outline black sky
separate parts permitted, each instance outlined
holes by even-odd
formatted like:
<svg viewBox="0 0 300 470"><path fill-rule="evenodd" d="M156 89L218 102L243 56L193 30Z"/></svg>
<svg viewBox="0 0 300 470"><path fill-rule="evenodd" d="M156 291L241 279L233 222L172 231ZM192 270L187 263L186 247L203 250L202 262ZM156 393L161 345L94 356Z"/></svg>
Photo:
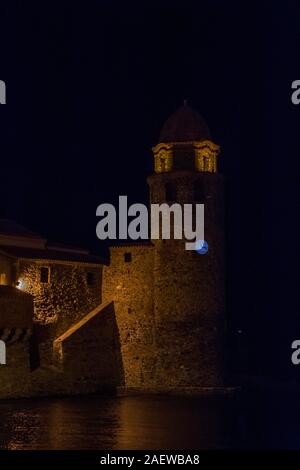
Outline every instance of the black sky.
<svg viewBox="0 0 300 470"><path fill-rule="evenodd" d="M118 195L127 194L131 202L147 202L148 194L145 178L152 170L151 147L156 143L162 123L185 99L205 117L214 139L221 147L220 166L226 178L227 196L227 239L228 307L231 328L243 328L250 351L249 361L258 371L299 376L299 371L290 365L290 342L300 336L299 268L299 138L300 108L291 103L291 82L300 78L300 7L296 1L278 5L271 2L230 2L160 3L160 7L132 6L108 2L35 2L0 1L0 78L7 83L7 105L0 108L1 161L0 216L14 219L54 240L88 246L96 253L103 251L95 236L96 206L103 202L116 202Z"/></svg>

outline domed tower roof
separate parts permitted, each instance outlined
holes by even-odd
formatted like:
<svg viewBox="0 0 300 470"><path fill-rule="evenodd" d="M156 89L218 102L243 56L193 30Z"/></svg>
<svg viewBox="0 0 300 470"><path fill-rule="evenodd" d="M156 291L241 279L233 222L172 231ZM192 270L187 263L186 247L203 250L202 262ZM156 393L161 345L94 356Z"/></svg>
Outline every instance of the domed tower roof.
<svg viewBox="0 0 300 470"><path fill-rule="evenodd" d="M182 106L168 118L163 127L161 132L159 141L160 143L181 142L201 141L202 140L211 139L209 130L207 124L200 114L185 103Z"/></svg>

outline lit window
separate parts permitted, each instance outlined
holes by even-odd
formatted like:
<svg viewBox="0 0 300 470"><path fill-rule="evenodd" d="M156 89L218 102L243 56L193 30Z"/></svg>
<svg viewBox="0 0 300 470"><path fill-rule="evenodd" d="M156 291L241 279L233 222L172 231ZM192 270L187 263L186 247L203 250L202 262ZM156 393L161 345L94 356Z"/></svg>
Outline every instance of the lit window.
<svg viewBox="0 0 300 470"><path fill-rule="evenodd" d="M7 277L6 273L1 273L0 276L0 285L6 285L7 283Z"/></svg>
<svg viewBox="0 0 300 470"><path fill-rule="evenodd" d="M50 282L50 269L47 267L41 267L40 270L40 282L45 284Z"/></svg>
<svg viewBox="0 0 300 470"><path fill-rule="evenodd" d="M124 256L124 261L127 262L131 262L132 260L132 254L130 253L125 253Z"/></svg>

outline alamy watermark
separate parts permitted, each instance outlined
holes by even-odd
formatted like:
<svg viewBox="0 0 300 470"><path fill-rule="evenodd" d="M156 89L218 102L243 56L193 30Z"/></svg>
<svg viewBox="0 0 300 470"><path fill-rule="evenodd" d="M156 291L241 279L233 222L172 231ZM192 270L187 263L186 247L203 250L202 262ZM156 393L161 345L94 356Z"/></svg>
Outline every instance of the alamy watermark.
<svg viewBox="0 0 300 470"><path fill-rule="evenodd" d="M292 90L294 90L291 95L291 100L294 105L299 105L300 103L300 80L294 80L291 85Z"/></svg>
<svg viewBox="0 0 300 470"><path fill-rule="evenodd" d="M291 348L294 350L291 356L291 360L294 366L295 365L299 365L300 363L300 340L294 340L292 343Z"/></svg>
<svg viewBox="0 0 300 470"><path fill-rule="evenodd" d="M4 341L2 340L0 340L0 365L5 365L6 363L6 345Z"/></svg>
<svg viewBox="0 0 300 470"><path fill-rule="evenodd" d="M2 80L0 80L0 104L6 104L6 85L4 81Z"/></svg>
<svg viewBox="0 0 300 470"><path fill-rule="evenodd" d="M133 240L164 239L186 239L185 250L192 250L201 251L207 244L204 239L204 204L184 204L174 203L170 205L166 203L150 205L150 216L146 205L139 203L132 204L128 207L127 200L127 196L119 196L118 217L116 208L111 204L105 203L98 206L95 214L101 218L96 227L96 234L99 239L124 240L129 239ZM128 221L129 216L133 219Z"/></svg>

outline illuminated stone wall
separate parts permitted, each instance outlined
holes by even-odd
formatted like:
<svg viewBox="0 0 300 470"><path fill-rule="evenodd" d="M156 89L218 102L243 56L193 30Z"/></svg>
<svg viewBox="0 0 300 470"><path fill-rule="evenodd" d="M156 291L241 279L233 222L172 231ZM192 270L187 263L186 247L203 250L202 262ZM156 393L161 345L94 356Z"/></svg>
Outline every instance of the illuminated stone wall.
<svg viewBox="0 0 300 470"><path fill-rule="evenodd" d="M129 387L161 389L185 387L218 387L223 385L225 368L224 343L226 326L225 321L224 264L224 213L223 177L215 172L176 171L157 174L148 178L152 203L166 203L166 185L172 184L176 190L176 201L182 204L195 202L194 183L200 184L205 208L205 238L209 246L208 254L201 255L194 251L185 250L185 240L154 240L152 245L144 246L120 246L110 249L111 256L110 265L104 268L103 281L103 300L114 301L116 319L120 340L120 350L124 371L124 386Z"/></svg>
<svg viewBox="0 0 300 470"><path fill-rule="evenodd" d="M153 308L153 246L141 246L115 247L110 250L111 255L110 266L104 267L103 276L103 301L114 301L114 305L120 343L124 374L124 384L128 387L143 387L155 384L155 367L156 359ZM131 261L125 261L125 257L129 260L131 254Z"/></svg>
<svg viewBox="0 0 300 470"><path fill-rule="evenodd" d="M195 167L197 171L206 172L217 173L217 158L219 151L219 146L210 141L205 140L201 142L194 142L195 160Z"/></svg>
<svg viewBox="0 0 300 470"><path fill-rule="evenodd" d="M155 172L158 173L167 172L172 170L173 166L173 160L172 145L170 144L158 144L154 149L154 162Z"/></svg>
<svg viewBox="0 0 300 470"><path fill-rule="evenodd" d="M106 387L118 384L122 381L122 371L115 369L114 373L109 374L110 369L116 362L118 347L114 316L109 311L88 324L83 328L67 342L65 350L66 354L62 361L58 363L54 354L53 345L54 340L81 319L87 315L90 311L101 303L101 285L102 267L89 265L70 263L59 263L35 261L18 261L17 278L20 283L15 295L17 297L27 297L24 292L32 294L34 298L34 333L29 340L7 346L7 365L0 367L0 398L23 397L46 395L87 393L101 390ZM40 266L50 267L50 281L48 285L40 282ZM94 286L87 286L87 272L94 272ZM31 355L36 356L37 361L36 366L32 369ZM9 306L9 310L13 315L15 305ZM11 326L6 321L5 326ZM1 289L8 289L5 285Z"/></svg>
<svg viewBox="0 0 300 470"><path fill-rule="evenodd" d="M165 143L161 143L153 148L154 158L154 170L156 174L171 172L174 170L191 170L199 172L204 172L217 173L217 157L219 153L219 146L209 140L200 141Z"/></svg>
<svg viewBox="0 0 300 470"><path fill-rule="evenodd" d="M155 175L148 178L151 195L151 202L166 202L165 186L171 182L176 190L176 202L181 203L196 202L193 184L196 180L201 185L205 210L205 238L210 248L204 256L194 251L186 251L183 240L155 240L153 273L154 285L153 293L157 359L156 368L157 384L162 387L203 387L222 386L224 377L225 294L224 289L224 267L223 180L221 175L212 173L182 171Z"/></svg>
<svg viewBox="0 0 300 470"><path fill-rule="evenodd" d="M21 289L33 295L34 299L34 318L36 322L46 325L55 325L56 336L60 334L72 324L85 315L96 306L101 303L101 267L87 266L82 264L68 263L56 263L20 261L17 278L20 284ZM50 274L49 283L44 283L40 282L40 267L46 267L50 268ZM87 272L93 272L94 280L92 287L87 284Z"/></svg>

